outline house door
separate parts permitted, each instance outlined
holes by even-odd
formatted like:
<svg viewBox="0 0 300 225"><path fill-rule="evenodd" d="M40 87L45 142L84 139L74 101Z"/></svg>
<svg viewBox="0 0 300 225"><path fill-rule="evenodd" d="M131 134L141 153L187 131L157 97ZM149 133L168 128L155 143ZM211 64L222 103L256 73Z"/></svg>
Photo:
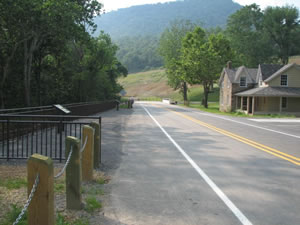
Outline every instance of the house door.
<svg viewBox="0 0 300 225"><path fill-rule="evenodd" d="M252 114L253 113L252 110L252 102L253 98L252 100L253 97L249 97L249 103L248 114Z"/></svg>

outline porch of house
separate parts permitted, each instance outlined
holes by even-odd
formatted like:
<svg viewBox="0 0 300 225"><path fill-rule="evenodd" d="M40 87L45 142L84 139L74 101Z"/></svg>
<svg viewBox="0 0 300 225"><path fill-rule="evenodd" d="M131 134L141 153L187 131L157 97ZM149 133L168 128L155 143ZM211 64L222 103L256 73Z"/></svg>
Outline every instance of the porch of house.
<svg viewBox="0 0 300 225"><path fill-rule="evenodd" d="M291 115L300 116L300 98L294 97L295 98L289 97L284 97L262 96L264 97L258 96L235 96L236 100L236 104L235 109L244 112L245 114L252 115L276 114L287 115Z"/></svg>

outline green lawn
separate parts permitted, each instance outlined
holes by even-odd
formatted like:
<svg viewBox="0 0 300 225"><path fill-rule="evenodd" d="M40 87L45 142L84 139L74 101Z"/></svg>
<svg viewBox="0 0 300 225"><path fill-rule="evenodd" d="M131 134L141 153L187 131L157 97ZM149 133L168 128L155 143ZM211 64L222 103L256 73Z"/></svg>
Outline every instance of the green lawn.
<svg viewBox="0 0 300 225"><path fill-rule="evenodd" d="M194 108L199 109L199 110L212 113L223 115L240 117L261 118L295 118L295 116L283 115L275 114L257 115L247 115L241 112L223 112L219 111L219 103L217 102L212 102L208 103L208 108L206 108L203 106L199 104L191 104L187 107Z"/></svg>
<svg viewBox="0 0 300 225"><path fill-rule="evenodd" d="M167 76L164 69L155 70L137 73L133 74L129 74L127 77L123 77L118 79L118 83L122 85L127 93L127 96L134 96L142 100L157 101L161 101L162 98L170 98L176 101L183 101L183 97L181 93L177 90L176 91L169 87L167 83ZM201 101L203 94L203 87L199 85L189 87L188 96L189 101ZM209 102L219 102L219 89L217 85L215 85L213 92L209 94Z"/></svg>

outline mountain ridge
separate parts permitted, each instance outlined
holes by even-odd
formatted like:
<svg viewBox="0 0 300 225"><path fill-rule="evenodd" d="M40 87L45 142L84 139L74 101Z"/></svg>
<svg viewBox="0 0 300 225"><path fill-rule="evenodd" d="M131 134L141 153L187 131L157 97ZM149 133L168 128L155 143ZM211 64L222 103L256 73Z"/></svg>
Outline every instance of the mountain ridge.
<svg viewBox="0 0 300 225"><path fill-rule="evenodd" d="M95 23L97 24L98 28L94 35L97 37L101 30L111 35L114 40L125 36L156 35L154 36L160 35L170 22L176 19L180 19L189 20L197 23L201 22L204 28L217 27L215 26L225 27L228 16L230 15L242 7L241 5L230 0L186 0L180 1L162 3L141 5L133 6L112 11L95 18Z"/></svg>

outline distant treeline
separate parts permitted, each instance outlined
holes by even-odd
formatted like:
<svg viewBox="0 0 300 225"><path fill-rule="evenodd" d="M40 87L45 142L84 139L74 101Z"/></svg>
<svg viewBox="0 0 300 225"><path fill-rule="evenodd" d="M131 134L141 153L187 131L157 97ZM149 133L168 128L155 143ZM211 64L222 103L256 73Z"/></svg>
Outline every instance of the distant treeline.
<svg viewBox="0 0 300 225"><path fill-rule="evenodd" d="M88 31L95 30L96 26L93 21L93 17L101 13L102 5L96 0L84 0L80 1L66 0L62 1L52 0L6 0L0 2L0 107L4 108L30 106L45 105L56 103L62 103L79 102L111 99L122 89L116 82L116 78L121 75L127 75L127 69L116 59L117 46L113 44L109 35L101 33L96 37L92 37Z"/></svg>
<svg viewBox="0 0 300 225"><path fill-rule="evenodd" d="M183 1L174 1L166 3L151 4L135 6L129 8L121 9L107 13L102 16L95 19L95 22L98 26L98 33L103 30L111 35L114 40L117 39L128 36L132 37L139 36L159 36L169 24L169 22L175 19L182 20L189 20L195 23L200 23L206 28L219 26L224 27L228 16L240 9L242 6L230 0L185 0Z"/></svg>
<svg viewBox="0 0 300 225"><path fill-rule="evenodd" d="M260 7L254 4L241 8L224 20L228 22L222 27L208 28L201 23L195 22L191 20L182 20L178 19L170 21L169 26L176 21L188 21L195 25L200 26L209 33L222 33L230 41L230 45L235 52L237 56L234 62L235 65L240 64L251 67L257 67L258 64L263 63L278 62L278 58L285 64L289 56L300 54L300 35L299 20L295 19L299 13L297 8L291 6L281 7L270 7L264 10L260 9ZM160 67L163 65L163 61L158 52L159 42L161 38L161 34L151 35L129 36L124 38L120 38L115 41L119 46L119 50L117 54L119 60L128 68L129 72L136 72ZM196 4L194 0L184 2L183 7L186 4ZM201 7L205 9L207 3L203 3ZM175 6L180 2L174 2ZM159 8L165 4L160 4ZM213 1L215 4L219 1Z"/></svg>
<svg viewBox="0 0 300 225"><path fill-rule="evenodd" d="M169 26L171 21L178 20L188 20L205 28L225 27L228 16L237 11L241 6L231 0L185 0L181 1L135 6L108 13L96 18L95 23L99 26L95 34L103 30L111 35L112 39L117 43L120 49L117 54L118 59L128 68L129 72L137 72L161 67L164 63L157 51L159 38L163 31Z"/></svg>
<svg viewBox="0 0 300 225"><path fill-rule="evenodd" d="M154 68L158 68L163 66L163 61L157 50L159 42L159 37L151 36L139 36L135 37L126 37L118 39L116 42L120 50L117 53L117 57L126 67L131 73L136 72L153 69Z"/></svg>
<svg viewBox="0 0 300 225"><path fill-rule="evenodd" d="M226 29L221 29L205 30L198 25L188 21L175 21L164 31L160 39L159 52L163 56L168 78L168 84L175 89L179 89L183 94L184 100L187 100L188 88L188 84L199 84L203 86L204 90L204 96L201 103L207 108L208 95L213 85L219 78L222 70L228 61L232 61L232 66L237 67L242 65L252 68L257 68L259 64L267 63L280 64L288 64L290 56L300 54L300 31L299 10L293 6L275 7L268 7L262 11L258 5L254 4L244 7L233 14L229 17Z"/></svg>

